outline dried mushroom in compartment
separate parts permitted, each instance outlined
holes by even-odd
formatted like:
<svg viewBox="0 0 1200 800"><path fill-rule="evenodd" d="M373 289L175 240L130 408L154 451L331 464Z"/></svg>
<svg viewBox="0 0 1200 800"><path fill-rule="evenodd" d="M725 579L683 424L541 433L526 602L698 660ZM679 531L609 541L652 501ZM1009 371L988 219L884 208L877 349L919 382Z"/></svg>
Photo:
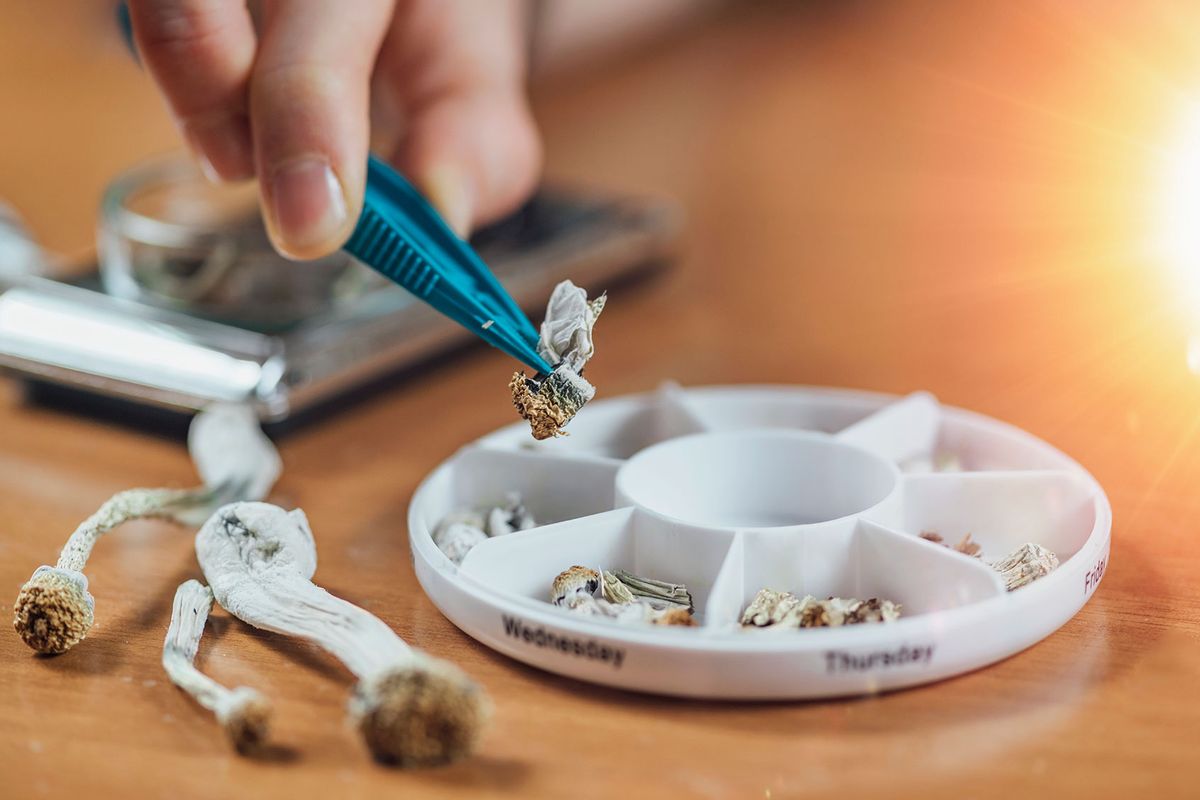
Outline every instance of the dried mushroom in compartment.
<svg viewBox="0 0 1200 800"><path fill-rule="evenodd" d="M524 504L518 492L508 492L504 505L486 506L475 509L462 509L453 511L441 519L431 534L435 544L454 564L459 564L472 548L488 538L534 528L537 524L532 514Z"/></svg>
<svg viewBox="0 0 1200 800"><path fill-rule="evenodd" d="M644 578L623 570L599 571L577 565L565 570L555 577L551 585L551 603L577 614L610 619L620 623L647 624L691 627L696 625L691 594L684 585Z"/></svg>
<svg viewBox="0 0 1200 800"><path fill-rule="evenodd" d="M1027 542L999 560L985 563L1000 574L1005 584L1006 590L1011 592L1047 575L1059 566L1060 562L1056 554L1043 546L1031 542ZM959 543L951 547L938 532L931 530L924 530L919 535L921 539L953 549L966 555L982 559L982 549L979 544L973 541L971 533L967 533Z"/></svg>
<svg viewBox="0 0 1200 800"><path fill-rule="evenodd" d="M902 606L887 599L871 598L867 600L831 597L821 601L809 594L801 598L792 593L765 588L758 592L742 614L741 625L747 628L773 628L778 630L820 627L836 627L855 624L892 622L900 617Z"/></svg>

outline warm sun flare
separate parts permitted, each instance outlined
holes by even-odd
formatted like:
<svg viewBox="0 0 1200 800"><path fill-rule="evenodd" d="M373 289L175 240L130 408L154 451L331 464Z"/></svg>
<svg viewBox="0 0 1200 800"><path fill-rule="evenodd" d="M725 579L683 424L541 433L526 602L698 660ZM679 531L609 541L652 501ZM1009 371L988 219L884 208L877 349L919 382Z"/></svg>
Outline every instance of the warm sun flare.
<svg viewBox="0 0 1200 800"><path fill-rule="evenodd" d="M1161 186L1155 215L1158 227L1155 244L1158 257L1179 275L1192 307L1200 311L1200 105L1194 105L1186 114L1174 138L1168 141L1162 165Z"/></svg>

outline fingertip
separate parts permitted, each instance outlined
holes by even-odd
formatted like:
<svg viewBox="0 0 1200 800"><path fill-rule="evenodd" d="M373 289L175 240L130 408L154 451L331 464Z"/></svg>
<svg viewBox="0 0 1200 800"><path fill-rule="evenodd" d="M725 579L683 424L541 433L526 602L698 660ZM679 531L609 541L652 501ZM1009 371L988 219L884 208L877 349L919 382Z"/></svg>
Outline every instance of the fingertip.
<svg viewBox="0 0 1200 800"><path fill-rule="evenodd" d="M369 87L372 68L392 8L389 0L345 4L321 3L266 3L258 56L249 84L249 105L261 199L268 232L279 253L303 261L326 256L343 246L352 233L362 206L369 135Z"/></svg>
<svg viewBox="0 0 1200 800"><path fill-rule="evenodd" d="M264 219L269 236L276 249L284 256L294 260L311 260L326 256L342 247L352 232L354 224L344 184L327 159L317 156L306 156L275 165L262 181Z"/></svg>

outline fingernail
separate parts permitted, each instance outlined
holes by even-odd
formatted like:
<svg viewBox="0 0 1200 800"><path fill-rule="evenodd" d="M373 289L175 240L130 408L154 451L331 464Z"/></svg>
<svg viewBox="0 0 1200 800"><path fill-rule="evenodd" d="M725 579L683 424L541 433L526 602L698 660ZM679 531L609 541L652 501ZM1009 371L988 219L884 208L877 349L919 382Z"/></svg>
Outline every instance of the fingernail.
<svg viewBox="0 0 1200 800"><path fill-rule="evenodd" d="M249 123L245 115L227 115L214 119L185 121L182 128L185 139L198 160L201 168L207 178L215 183L245 180L254 175L254 170Z"/></svg>
<svg viewBox="0 0 1200 800"><path fill-rule="evenodd" d="M448 225L462 238L466 238L470 230L473 200L470 185L461 169L449 164L442 164L428 170L422 183L430 201L439 211Z"/></svg>
<svg viewBox="0 0 1200 800"><path fill-rule="evenodd" d="M276 244L285 254L298 258L311 258L319 256L341 243L337 240L346 228L348 214L344 191L339 180L327 160L320 157L305 157L276 166L271 175L271 232Z"/></svg>

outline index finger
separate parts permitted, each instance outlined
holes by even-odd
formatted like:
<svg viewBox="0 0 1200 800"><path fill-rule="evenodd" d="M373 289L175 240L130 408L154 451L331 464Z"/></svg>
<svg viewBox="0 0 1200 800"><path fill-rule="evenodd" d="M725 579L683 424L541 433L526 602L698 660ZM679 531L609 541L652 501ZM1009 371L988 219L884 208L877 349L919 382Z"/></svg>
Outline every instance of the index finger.
<svg viewBox="0 0 1200 800"><path fill-rule="evenodd" d="M228 180L245 179L254 174L247 100L248 79L255 60L256 39L252 21L243 0L129 0L129 7L134 36L141 58L162 91L185 138L212 177Z"/></svg>

